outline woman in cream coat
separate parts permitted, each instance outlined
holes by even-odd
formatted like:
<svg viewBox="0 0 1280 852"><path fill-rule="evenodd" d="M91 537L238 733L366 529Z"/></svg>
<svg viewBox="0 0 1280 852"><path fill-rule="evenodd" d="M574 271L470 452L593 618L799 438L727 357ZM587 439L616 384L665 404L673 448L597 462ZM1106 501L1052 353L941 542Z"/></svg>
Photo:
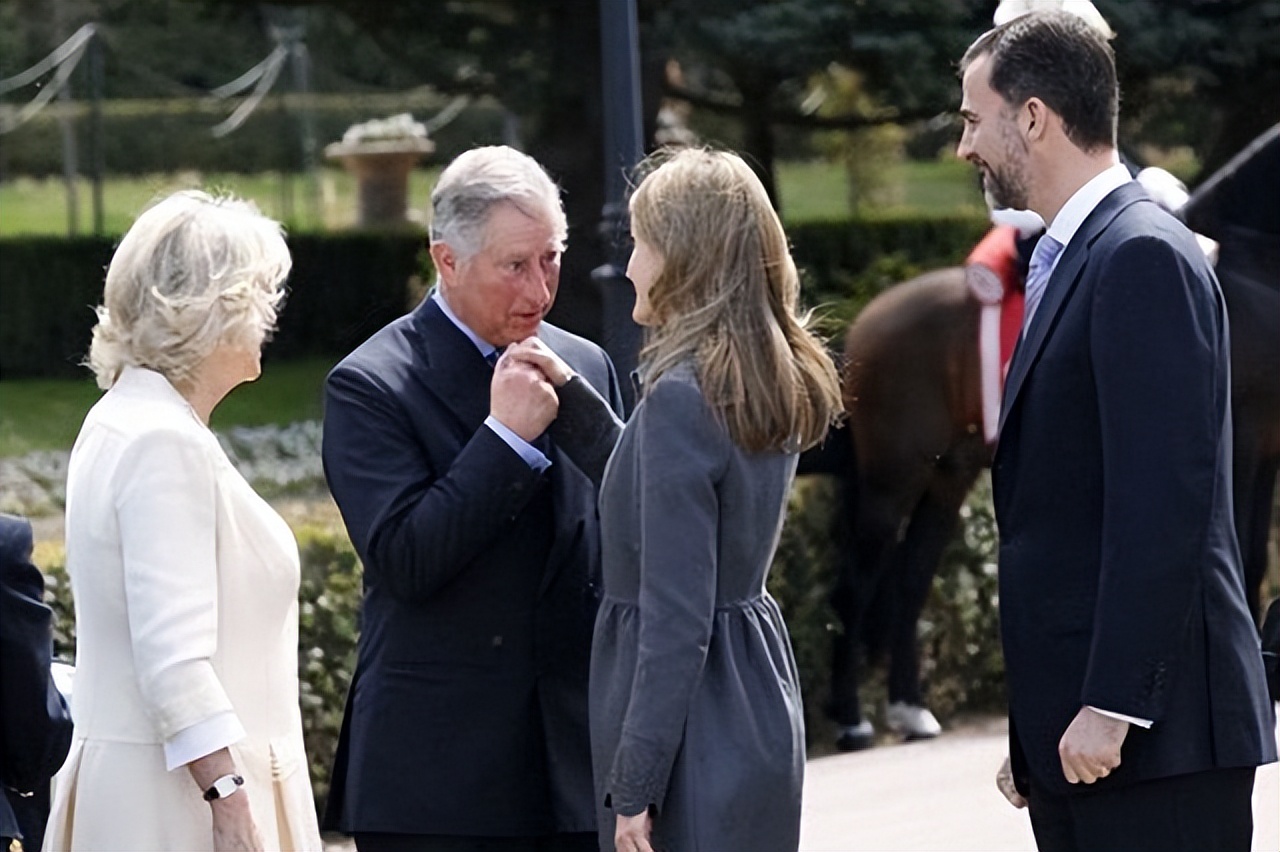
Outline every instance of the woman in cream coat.
<svg viewBox="0 0 1280 852"><path fill-rule="evenodd" d="M212 409L235 385L258 378L261 346L272 328L291 262L278 225L244 202L182 191L146 211L123 238L110 264L89 361L106 393L88 414L71 455L66 506L67 564L76 603L77 668L72 707L76 735L67 761L57 778L45 849L57 850L321 849L303 745L297 669L299 564L296 543L288 527L233 468L207 424Z"/></svg>

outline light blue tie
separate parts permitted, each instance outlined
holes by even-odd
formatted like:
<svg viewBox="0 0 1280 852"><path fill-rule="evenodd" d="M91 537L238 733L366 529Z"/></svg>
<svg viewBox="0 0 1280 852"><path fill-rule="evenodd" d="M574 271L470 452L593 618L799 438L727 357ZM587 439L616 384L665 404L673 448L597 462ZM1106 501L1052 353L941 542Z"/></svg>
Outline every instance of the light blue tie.
<svg viewBox="0 0 1280 852"><path fill-rule="evenodd" d="M1038 240L1032 255L1025 284L1025 309L1022 327L1024 337L1029 326L1034 313L1042 299L1056 259L1063 249L1063 245L1046 233Z"/></svg>

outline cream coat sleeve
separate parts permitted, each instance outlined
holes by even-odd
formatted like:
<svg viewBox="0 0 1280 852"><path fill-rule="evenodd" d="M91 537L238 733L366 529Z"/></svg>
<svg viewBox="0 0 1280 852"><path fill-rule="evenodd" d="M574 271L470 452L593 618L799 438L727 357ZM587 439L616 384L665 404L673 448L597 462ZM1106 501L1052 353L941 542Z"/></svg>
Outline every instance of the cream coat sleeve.
<svg viewBox="0 0 1280 852"><path fill-rule="evenodd" d="M217 485L214 459L197 436L176 428L146 432L127 449L116 474L117 511L124 568L124 590L138 684L149 714L166 742L184 730L234 710L211 662L218 646ZM236 740L245 735L238 718L235 722Z"/></svg>

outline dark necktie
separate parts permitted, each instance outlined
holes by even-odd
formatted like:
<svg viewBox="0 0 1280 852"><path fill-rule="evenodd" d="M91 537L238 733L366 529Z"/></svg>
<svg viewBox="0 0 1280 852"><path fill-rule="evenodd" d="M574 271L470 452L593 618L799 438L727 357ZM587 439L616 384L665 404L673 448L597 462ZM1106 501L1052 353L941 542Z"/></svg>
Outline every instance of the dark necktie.
<svg viewBox="0 0 1280 852"><path fill-rule="evenodd" d="M491 367L495 366L498 360L504 352L505 347L497 347L484 357Z"/></svg>

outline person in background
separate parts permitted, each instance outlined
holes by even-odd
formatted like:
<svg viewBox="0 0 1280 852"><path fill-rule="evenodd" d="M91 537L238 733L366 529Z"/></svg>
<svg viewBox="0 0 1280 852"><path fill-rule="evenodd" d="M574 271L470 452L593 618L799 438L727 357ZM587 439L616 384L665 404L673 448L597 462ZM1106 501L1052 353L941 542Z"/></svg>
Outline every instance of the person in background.
<svg viewBox="0 0 1280 852"><path fill-rule="evenodd" d="M12 840L20 840L26 850L39 850L48 811L48 784L68 753L72 735L72 722L64 700L52 681L53 619L51 610L43 603L44 581L31 559L33 542L31 525L22 518L0 513L0 850L8 850Z"/></svg>
<svg viewBox="0 0 1280 852"><path fill-rule="evenodd" d="M594 631L591 673L591 725L600 843L602 850L795 850L798 844L805 747L800 689L786 625L765 584L781 531L799 451L820 441L841 410L838 376L824 348L797 315L799 281L784 232L759 180L739 156L690 148L673 154L641 181L630 203L635 248L627 272L636 289L635 320L649 329L639 371L643 387L637 408L623 429L585 384L534 340L515 348L508 356L538 367L559 390L559 415L553 430L587 470L603 476L600 501L605 598Z"/></svg>
<svg viewBox="0 0 1280 852"><path fill-rule="evenodd" d="M587 679L591 634L599 599L599 535L595 486L546 431L558 411L556 393L537 370L499 359L504 347L535 335L620 411L622 403L613 366L601 348L543 321L556 296L567 225L558 188L535 160L510 148L495 145L463 153L444 170L432 194L431 256L439 277L435 289L412 313L388 325L336 366L326 382L323 451L325 473L365 572L358 658L334 766L324 827L353 834L359 850L595 850L595 829L587 716Z"/></svg>
<svg viewBox="0 0 1280 852"><path fill-rule="evenodd" d="M144 211L122 239L111 261L88 360L105 394L87 415L70 457L66 505L66 554L76 607L77 649L72 707L77 728L70 756L57 777L45 848L52 850L107 849L151 850L320 849L320 841L302 736L298 678L299 553L291 530L234 469L207 424L214 407L237 385L258 378L262 345L274 326L291 260L279 227L246 202L184 190Z"/></svg>
<svg viewBox="0 0 1280 852"><path fill-rule="evenodd" d="M1000 610L1010 713L1010 757L996 777L1001 790L1018 807L1027 805L1039 849L1249 849L1252 831L1251 794L1256 766L1276 759L1273 710L1267 696L1257 633L1247 607L1231 509L1230 361L1225 306L1214 275L1191 233L1151 199L1120 162L1115 146L1119 96L1113 53L1106 37L1076 15L1034 11L993 29L972 44L961 61L964 131L957 154L979 168L986 192L1001 206L1035 211L1048 224L1031 257L1023 331L1008 372L992 475L995 512L1000 532Z"/></svg>

